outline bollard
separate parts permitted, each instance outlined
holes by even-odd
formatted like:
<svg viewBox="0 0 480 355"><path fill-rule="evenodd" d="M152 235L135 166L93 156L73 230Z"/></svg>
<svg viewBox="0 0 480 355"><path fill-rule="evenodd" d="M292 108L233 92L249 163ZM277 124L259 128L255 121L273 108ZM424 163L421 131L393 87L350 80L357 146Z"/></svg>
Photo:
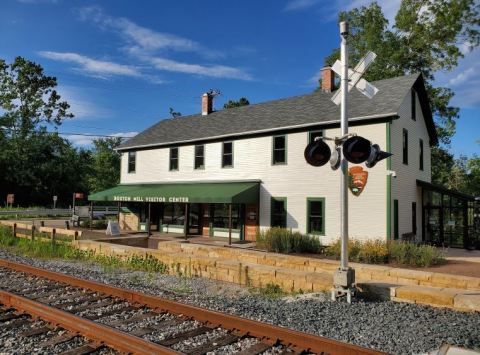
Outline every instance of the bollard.
<svg viewBox="0 0 480 355"><path fill-rule="evenodd" d="M41 227L45 227L45 222L44 221L40 221L40 225Z"/></svg>
<svg viewBox="0 0 480 355"><path fill-rule="evenodd" d="M76 241L78 237L78 231L75 231L74 236L74 241Z"/></svg>
<svg viewBox="0 0 480 355"><path fill-rule="evenodd" d="M31 240L33 241L35 237L35 226L32 225L31 232Z"/></svg>
<svg viewBox="0 0 480 355"><path fill-rule="evenodd" d="M18 224L14 223L13 228L13 236L16 237L17 233L17 225Z"/></svg>
<svg viewBox="0 0 480 355"><path fill-rule="evenodd" d="M68 220L65 221L65 226L68 231L70 229L70 225Z"/></svg>
<svg viewBox="0 0 480 355"><path fill-rule="evenodd" d="M52 230L51 240L52 238L52 243L53 243L55 242L56 230L54 227Z"/></svg>

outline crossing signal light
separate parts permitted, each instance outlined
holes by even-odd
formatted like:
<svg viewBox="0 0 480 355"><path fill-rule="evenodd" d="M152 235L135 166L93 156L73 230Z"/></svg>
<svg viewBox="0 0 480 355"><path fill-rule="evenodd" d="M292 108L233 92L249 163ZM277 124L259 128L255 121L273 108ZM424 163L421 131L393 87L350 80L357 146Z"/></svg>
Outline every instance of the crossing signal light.
<svg viewBox="0 0 480 355"><path fill-rule="evenodd" d="M352 136L345 141L342 145L343 154L346 160L354 164L360 164L364 162L368 168L372 168L380 161L391 156L392 154L381 150L378 144L373 144L368 140L359 136ZM338 169L341 161L340 156L340 149L337 145L332 153L331 148L321 139L317 139L306 146L304 153L305 158L308 164L317 167L325 165L326 163L330 161L331 168L334 170Z"/></svg>
<svg viewBox="0 0 480 355"><path fill-rule="evenodd" d="M371 148L371 152L369 157L367 160L366 165L369 169L370 168L374 167L377 163L378 162L391 156L392 156L392 153L385 152L381 150L378 144L373 144Z"/></svg>
<svg viewBox="0 0 480 355"><path fill-rule="evenodd" d="M304 152L304 156L308 164L317 167L325 165L330 159L331 155L331 151L328 145L321 139L317 139L307 145Z"/></svg>
<svg viewBox="0 0 480 355"><path fill-rule="evenodd" d="M374 144L372 145L370 141L362 137L358 136L352 136L346 140L343 144L343 153L345 158L350 162L355 164L359 164L365 162L367 167L370 168L374 167L378 162L392 155L391 153L385 152L381 150L378 144Z"/></svg>
<svg viewBox="0 0 480 355"><path fill-rule="evenodd" d="M371 142L363 137L357 136L352 136L346 140L343 144L343 154L346 159L350 162L355 164L359 164L365 162L369 158L371 151Z"/></svg>

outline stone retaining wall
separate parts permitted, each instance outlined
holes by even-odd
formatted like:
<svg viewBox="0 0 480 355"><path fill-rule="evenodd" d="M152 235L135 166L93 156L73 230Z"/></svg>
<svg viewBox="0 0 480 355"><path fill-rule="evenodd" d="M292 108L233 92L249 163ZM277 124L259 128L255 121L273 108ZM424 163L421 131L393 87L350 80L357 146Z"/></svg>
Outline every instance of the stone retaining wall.
<svg viewBox="0 0 480 355"><path fill-rule="evenodd" d="M338 262L334 261L307 257L286 255L234 248L174 242L158 242L158 249L151 249L87 240L75 241L80 249L90 249L102 254L123 256L134 255L144 256L152 255L168 265L170 273L191 276L196 276L257 287L263 287L270 283L278 284L286 291L300 291L307 292L330 291L333 280L333 272L338 266ZM371 297L396 301L426 304L460 310L480 311L480 279L476 278L395 268L375 265L352 264L356 271L358 290L366 295Z"/></svg>

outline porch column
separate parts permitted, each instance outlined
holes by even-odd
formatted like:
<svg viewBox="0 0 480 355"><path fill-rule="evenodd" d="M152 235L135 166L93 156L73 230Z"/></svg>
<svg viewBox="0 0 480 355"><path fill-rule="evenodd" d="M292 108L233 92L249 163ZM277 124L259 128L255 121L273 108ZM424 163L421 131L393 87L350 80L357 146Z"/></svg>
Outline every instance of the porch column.
<svg viewBox="0 0 480 355"><path fill-rule="evenodd" d="M184 232L185 240L189 239L188 238L188 218L189 206L187 202L185 205L185 210L184 227Z"/></svg>
<svg viewBox="0 0 480 355"><path fill-rule="evenodd" d="M151 235L151 204L149 201L148 206L148 214L147 225L148 237L152 236Z"/></svg>
<svg viewBox="0 0 480 355"><path fill-rule="evenodd" d="M93 228L93 200L90 204L90 230L94 229ZM80 223L78 221L78 227Z"/></svg>
<svg viewBox="0 0 480 355"><path fill-rule="evenodd" d="M120 214L121 206L121 202L118 202L117 205L118 209L117 218L117 222L120 223Z"/></svg>
<svg viewBox="0 0 480 355"><path fill-rule="evenodd" d="M228 221L229 225L229 245L231 245L232 233L232 204L229 204L229 217Z"/></svg>

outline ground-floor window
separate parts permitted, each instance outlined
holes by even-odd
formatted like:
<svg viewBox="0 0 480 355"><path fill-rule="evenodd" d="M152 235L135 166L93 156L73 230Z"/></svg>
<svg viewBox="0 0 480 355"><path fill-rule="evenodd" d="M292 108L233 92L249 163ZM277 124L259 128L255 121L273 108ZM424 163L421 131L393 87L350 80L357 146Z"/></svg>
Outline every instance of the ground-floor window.
<svg viewBox="0 0 480 355"><path fill-rule="evenodd" d="M229 228L229 204L213 204L213 228ZM239 229L240 205L236 204L232 204L232 229Z"/></svg>
<svg viewBox="0 0 480 355"><path fill-rule="evenodd" d="M280 197L272 197L271 202L271 227L279 227L286 228L287 224L287 199Z"/></svg>
<svg viewBox="0 0 480 355"><path fill-rule="evenodd" d="M165 224L172 225L184 225L185 213L185 205L181 204L173 203L166 203L164 207L163 219L163 223Z"/></svg>
<svg viewBox="0 0 480 355"><path fill-rule="evenodd" d="M307 198L307 233L325 235L325 198Z"/></svg>

